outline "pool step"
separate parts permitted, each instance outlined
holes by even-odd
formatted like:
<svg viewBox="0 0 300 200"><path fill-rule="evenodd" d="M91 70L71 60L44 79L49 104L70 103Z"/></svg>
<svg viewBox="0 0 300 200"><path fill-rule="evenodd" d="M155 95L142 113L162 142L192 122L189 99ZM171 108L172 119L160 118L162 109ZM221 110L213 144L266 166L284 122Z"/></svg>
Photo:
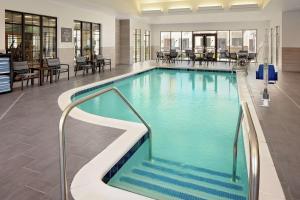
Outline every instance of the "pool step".
<svg viewBox="0 0 300 200"><path fill-rule="evenodd" d="M110 185L139 194L152 198L161 200L168 199L203 200L246 200L245 193L243 186L237 183L230 181L229 174L198 167L190 165L186 165L179 163L158 158L156 158L151 161L145 161L138 165L131 168L131 169L117 177Z"/></svg>
<svg viewBox="0 0 300 200"><path fill-rule="evenodd" d="M143 162L142 165L144 169L150 170L162 173L164 174L173 175L177 177L181 177L186 179L189 180L193 180L194 182L210 184L211 185L225 188L237 191L243 191L243 187L240 185L232 182L228 182L223 180L219 180L211 178L206 177L201 175L196 175L189 172L181 171L180 171L176 169L170 168L163 166L151 163L152 162Z"/></svg>
<svg viewBox="0 0 300 200"><path fill-rule="evenodd" d="M232 174L209 169L196 166L183 163L179 162L156 157L155 158L154 156L152 160L161 164L166 164L164 165L176 167L180 169L188 170L193 171L199 173L207 174L211 176L227 179L232 179ZM237 177L237 180L241 179L239 178L241 177Z"/></svg>

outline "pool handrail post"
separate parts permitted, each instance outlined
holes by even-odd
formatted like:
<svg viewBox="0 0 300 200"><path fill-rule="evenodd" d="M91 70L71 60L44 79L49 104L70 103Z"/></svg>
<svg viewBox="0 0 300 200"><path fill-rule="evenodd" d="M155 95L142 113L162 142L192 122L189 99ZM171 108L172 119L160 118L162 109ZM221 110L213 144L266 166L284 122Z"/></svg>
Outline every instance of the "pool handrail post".
<svg viewBox="0 0 300 200"><path fill-rule="evenodd" d="M238 148L238 143L239 135L241 127L241 124L243 116L243 109L241 105L240 104L239 109L238 121L237 123L235 135L234 141L233 154L233 168L232 175L233 173L232 178L235 183L236 181L236 176L237 164Z"/></svg>
<svg viewBox="0 0 300 200"><path fill-rule="evenodd" d="M247 102L244 102L241 107L239 114L239 119L237 127L237 129L235 137L233 155L233 181L236 181L237 160L238 144L238 138L240 130L242 119L242 118L246 118L249 124L249 129L248 133L249 141L249 152L250 156L249 171L249 188L248 199L251 200L258 200L259 198L260 176L260 161L259 146L257 134L249 108Z"/></svg>
<svg viewBox="0 0 300 200"><path fill-rule="evenodd" d="M126 98L117 88L112 87L94 93L82 98L75 101L68 105L63 112L59 123L59 139L60 171L61 193L61 200L69 200L68 193L68 189L67 191L68 185L66 171L66 150L65 133L64 128L65 130L65 123L67 118L69 114L74 108L83 103L89 100L106 93L112 91L116 93L134 113L142 122L146 127L148 129L149 139L150 144L149 147L149 156L151 160L152 158L152 133L151 128L148 124L135 109Z"/></svg>

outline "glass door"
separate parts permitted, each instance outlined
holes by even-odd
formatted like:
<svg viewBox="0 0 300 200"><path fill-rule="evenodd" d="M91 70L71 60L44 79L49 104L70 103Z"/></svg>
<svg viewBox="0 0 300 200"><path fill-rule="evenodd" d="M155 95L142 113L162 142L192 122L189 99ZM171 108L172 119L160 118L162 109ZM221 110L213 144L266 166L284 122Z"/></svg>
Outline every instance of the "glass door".
<svg viewBox="0 0 300 200"><path fill-rule="evenodd" d="M204 36L202 35L193 35L193 49L195 54L200 53L205 53L204 40Z"/></svg>
<svg viewBox="0 0 300 200"><path fill-rule="evenodd" d="M209 52L214 54L214 58L216 59L217 45L217 34L193 34L193 49L195 54L199 57L200 56L196 54L200 54L201 57L202 55L208 52Z"/></svg>

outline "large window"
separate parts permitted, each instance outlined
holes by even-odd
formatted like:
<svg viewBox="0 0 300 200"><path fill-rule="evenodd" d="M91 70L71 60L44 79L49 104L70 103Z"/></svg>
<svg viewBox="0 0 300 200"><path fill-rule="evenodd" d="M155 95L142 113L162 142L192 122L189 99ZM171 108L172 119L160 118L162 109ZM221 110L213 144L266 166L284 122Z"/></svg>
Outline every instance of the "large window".
<svg viewBox="0 0 300 200"><path fill-rule="evenodd" d="M101 24L91 23L89 22L75 21L73 34L74 36L75 53L75 57L79 56L83 56L90 60L92 60L95 56L96 55L101 55Z"/></svg>
<svg viewBox="0 0 300 200"><path fill-rule="evenodd" d="M145 60L150 60L151 58L151 43L150 38L151 32L146 30L145 33L144 37L145 45Z"/></svg>
<svg viewBox="0 0 300 200"><path fill-rule="evenodd" d="M170 44L171 46L171 32L161 32L161 51L165 52L169 52L171 47Z"/></svg>
<svg viewBox="0 0 300 200"><path fill-rule="evenodd" d="M187 59L186 57L186 53L184 53L188 50L192 50L193 46L192 48L193 43L192 39L193 37L193 33L191 32L182 32L182 42L181 40L182 47L182 51L181 58L183 59Z"/></svg>
<svg viewBox="0 0 300 200"><path fill-rule="evenodd" d="M57 39L56 32L56 28L57 24L56 23L56 19L48 17L43 17L43 55L43 59L52 58L56 58L57 56L57 55L56 48L57 50L56 43Z"/></svg>
<svg viewBox="0 0 300 200"><path fill-rule="evenodd" d="M233 53L237 53L242 50L243 50L243 31L230 31L230 52Z"/></svg>
<svg viewBox="0 0 300 200"><path fill-rule="evenodd" d="M74 37L75 53L75 57L80 56L81 56L81 22L75 22L74 31L73 33Z"/></svg>
<svg viewBox="0 0 300 200"><path fill-rule="evenodd" d="M217 34L217 51L218 55L217 58L219 58L220 53L225 51L233 53L236 53L242 50L248 51L250 53L257 53L257 30L237 30L231 31L227 31L207 31L185 32L173 32L169 31L169 32L165 31L161 32L160 39L160 51L167 52L171 50L176 50L180 54L182 59L184 60L186 56L185 51L188 50L193 50L197 51L203 47L203 38L199 37L195 37L194 46L193 45L193 34ZM206 43L207 47L215 48L215 42L208 37Z"/></svg>
<svg viewBox="0 0 300 200"><path fill-rule="evenodd" d="M180 52L181 50L181 43L182 39L181 41L182 35L181 37L181 32L171 32L171 50L177 50L175 51Z"/></svg>
<svg viewBox="0 0 300 200"><path fill-rule="evenodd" d="M6 50L11 53L14 61L19 61L24 60L28 61L32 65L43 65L43 59L49 58L53 58L57 57L57 19L54 17L42 16L34 14L23 13L12 11L5 11L5 28Z"/></svg>
<svg viewBox="0 0 300 200"><path fill-rule="evenodd" d="M19 61L23 60L22 43L22 31L23 17L21 13L5 11L5 39L6 43L5 44L6 50L10 51L12 55L14 61Z"/></svg>
<svg viewBox="0 0 300 200"><path fill-rule="evenodd" d="M92 51L93 55L99 55L101 51L100 50L101 42L100 38L101 32L100 25L98 24L93 24L92 27L92 35L93 33L92 37L93 41L92 39Z"/></svg>
<svg viewBox="0 0 300 200"><path fill-rule="evenodd" d="M217 34L218 43L217 41L218 48L217 46L218 52L218 53L228 51L228 52L230 51L229 38L229 31L218 31Z"/></svg>
<svg viewBox="0 0 300 200"><path fill-rule="evenodd" d="M245 50L249 52L250 53L256 53L256 48L257 50L256 43L256 30L247 30L243 32L243 50Z"/></svg>
<svg viewBox="0 0 300 200"><path fill-rule="evenodd" d="M141 29L135 29L134 36L135 40L134 53L134 62L141 62Z"/></svg>

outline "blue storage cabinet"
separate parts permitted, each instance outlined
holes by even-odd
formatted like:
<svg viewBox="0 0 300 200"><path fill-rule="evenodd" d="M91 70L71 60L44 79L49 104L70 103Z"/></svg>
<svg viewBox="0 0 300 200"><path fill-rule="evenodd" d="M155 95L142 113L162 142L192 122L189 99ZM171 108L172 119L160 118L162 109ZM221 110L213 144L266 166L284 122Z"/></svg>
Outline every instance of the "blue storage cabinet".
<svg viewBox="0 0 300 200"><path fill-rule="evenodd" d="M0 55L0 94L10 92L12 91L13 74L12 73L11 61L10 56L6 55Z"/></svg>

